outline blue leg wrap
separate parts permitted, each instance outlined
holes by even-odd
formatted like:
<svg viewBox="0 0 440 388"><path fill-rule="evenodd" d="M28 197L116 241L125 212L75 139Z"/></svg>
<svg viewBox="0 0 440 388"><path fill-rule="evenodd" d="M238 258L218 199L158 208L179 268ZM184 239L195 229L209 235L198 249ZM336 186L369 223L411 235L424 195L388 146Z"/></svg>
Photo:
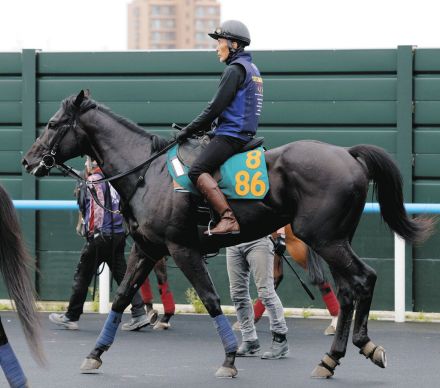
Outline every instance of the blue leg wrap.
<svg viewBox="0 0 440 388"><path fill-rule="evenodd" d="M214 324L221 339L226 353L236 352L238 347L237 340L233 332L230 324L228 319L222 314L214 317Z"/></svg>
<svg viewBox="0 0 440 388"><path fill-rule="evenodd" d="M113 311L111 311L98 338L96 343L96 347L107 350L112 344L114 340L116 333L118 327L121 321L122 313L118 313Z"/></svg>
<svg viewBox="0 0 440 388"><path fill-rule="evenodd" d="M14 352L9 343L0 346L0 364L2 368L7 380L12 388L20 388L25 387L27 380L21 367L18 360L15 355Z"/></svg>

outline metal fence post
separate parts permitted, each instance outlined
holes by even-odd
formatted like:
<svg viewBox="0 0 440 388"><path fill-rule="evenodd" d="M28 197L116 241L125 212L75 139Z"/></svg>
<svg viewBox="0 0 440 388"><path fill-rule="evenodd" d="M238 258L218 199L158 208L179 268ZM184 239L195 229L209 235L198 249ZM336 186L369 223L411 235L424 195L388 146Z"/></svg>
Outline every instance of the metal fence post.
<svg viewBox="0 0 440 388"><path fill-rule="evenodd" d="M22 150L28 150L34 142L36 137L37 120L36 99L37 99L36 80L37 53L35 49L24 49L22 52L22 143ZM23 234L26 238L27 246L31 255L36 261L36 268L38 268L38 259L36 255L37 236L36 229L37 217L35 211L26 215L25 219L21 219ZM34 200L36 197L36 181L35 177L22 171L21 179L22 183L22 199L27 200ZM34 279L37 292L39 291L38 276L36 273Z"/></svg>
<svg viewBox="0 0 440 388"><path fill-rule="evenodd" d="M397 131L396 158L402 174L404 182L404 201L410 204L413 200L412 176L413 172L413 71L414 67L413 62L413 46L398 46L397 53L397 105L396 109L397 127ZM407 243L405 254L406 279L405 280L406 310L413 311L413 267L412 246Z"/></svg>
<svg viewBox="0 0 440 388"><path fill-rule="evenodd" d="M394 288L395 322L405 322L405 241L398 235L394 233L394 252L395 250L394 258L395 262L394 271Z"/></svg>
<svg viewBox="0 0 440 388"><path fill-rule="evenodd" d="M110 275L109 268L107 264L103 263L102 271L99 276L99 314L107 314L110 310L109 306L110 296Z"/></svg>

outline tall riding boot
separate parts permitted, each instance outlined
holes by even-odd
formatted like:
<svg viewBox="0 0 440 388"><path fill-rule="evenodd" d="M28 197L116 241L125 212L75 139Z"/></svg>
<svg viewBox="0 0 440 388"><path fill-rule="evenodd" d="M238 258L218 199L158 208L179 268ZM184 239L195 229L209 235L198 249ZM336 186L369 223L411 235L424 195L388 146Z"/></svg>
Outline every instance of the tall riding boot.
<svg viewBox="0 0 440 388"><path fill-rule="evenodd" d="M207 173L203 173L198 178L196 185L198 189L217 213L219 214L221 218L217 225L208 233L208 231L204 234L236 234L240 233L240 227L224 195L219 188L216 182L211 175Z"/></svg>

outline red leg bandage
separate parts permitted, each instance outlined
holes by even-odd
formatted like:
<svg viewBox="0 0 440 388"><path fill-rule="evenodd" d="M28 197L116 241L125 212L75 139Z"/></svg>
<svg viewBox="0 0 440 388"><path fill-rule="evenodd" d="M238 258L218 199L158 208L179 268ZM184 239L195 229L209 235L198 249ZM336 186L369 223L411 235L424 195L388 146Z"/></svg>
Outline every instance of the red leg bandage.
<svg viewBox="0 0 440 388"><path fill-rule="evenodd" d="M168 283L167 282L163 284L159 284L159 290L165 314L174 314L175 312L175 304L172 292L171 291L168 287Z"/></svg>
<svg viewBox="0 0 440 388"><path fill-rule="evenodd" d="M321 292L323 301L326 305L327 308L331 315L332 316L338 316L340 306L335 294L334 293L330 284L330 283L326 282L319 285L319 288Z"/></svg>
<svg viewBox="0 0 440 388"><path fill-rule="evenodd" d="M153 300L153 296L150 284L148 277L147 277L143 284L141 285L140 290L143 301L146 304L152 304Z"/></svg>
<svg viewBox="0 0 440 388"><path fill-rule="evenodd" d="M260 299L257 299L254 305L254 314L255 320L259 320L262 316L265 311L265 307Z"/></svg>

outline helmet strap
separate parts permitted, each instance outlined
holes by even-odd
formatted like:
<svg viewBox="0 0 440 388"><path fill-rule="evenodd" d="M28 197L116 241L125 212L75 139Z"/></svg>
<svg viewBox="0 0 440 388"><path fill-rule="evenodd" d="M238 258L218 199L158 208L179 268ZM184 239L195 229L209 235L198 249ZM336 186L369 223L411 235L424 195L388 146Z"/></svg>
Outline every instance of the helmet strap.
<svg viewBox="0 0 440 388"><path fill-rule="evenodd" d="M233 49L232 42L230 39L227 39L227 45L229 50L229 54L226 62L228 62L233 59L231 58L234 56L238 53L244 50L244 47L238 42L237 41L238 47Z"/></svg>

